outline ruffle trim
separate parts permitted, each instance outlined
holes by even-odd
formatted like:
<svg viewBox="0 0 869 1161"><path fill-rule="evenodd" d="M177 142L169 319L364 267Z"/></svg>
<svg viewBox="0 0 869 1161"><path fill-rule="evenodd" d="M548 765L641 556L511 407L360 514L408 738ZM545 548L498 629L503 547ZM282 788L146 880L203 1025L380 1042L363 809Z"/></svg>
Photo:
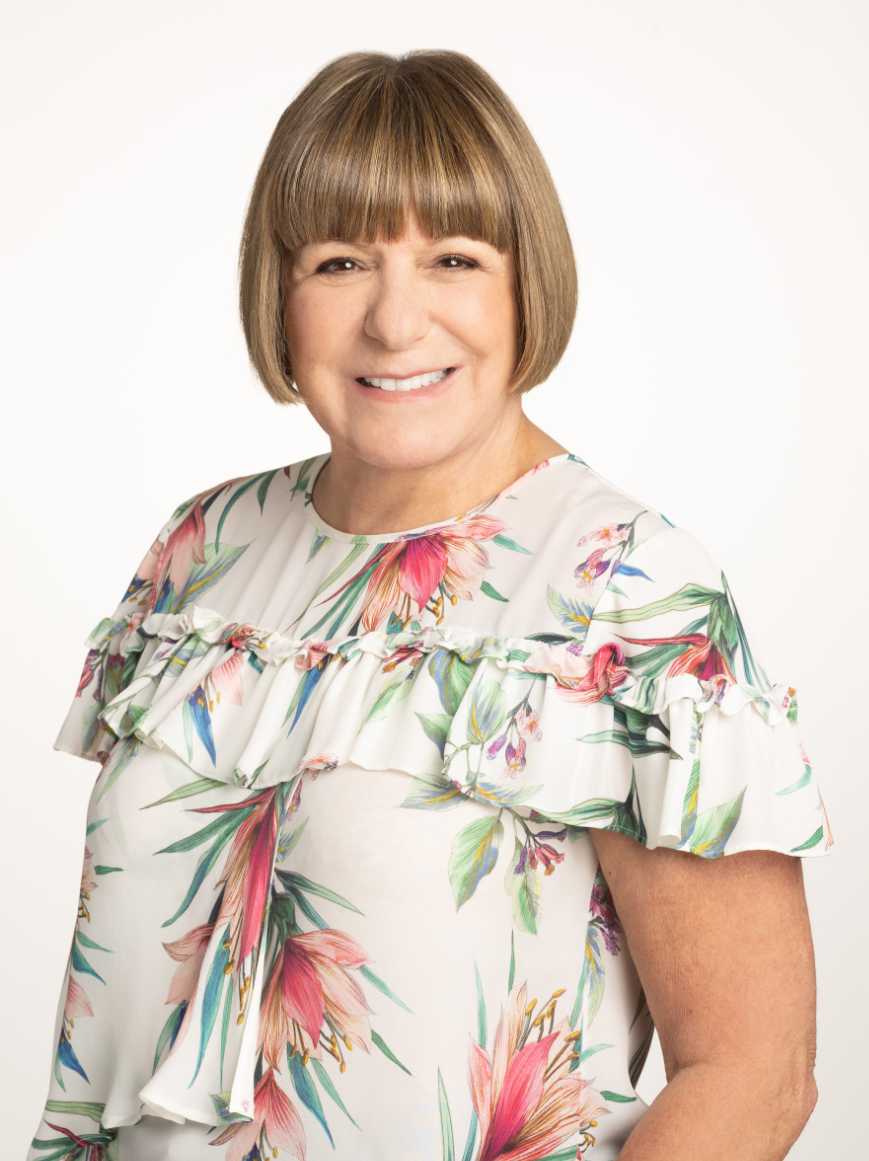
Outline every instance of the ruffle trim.
<svg viewBox="0 0 869 1161"><path fill-rule="evenodd" d="M136 613L128 620L104 619L93 632L79 690L54 747L104 762L119 739L135 739L173 754L199 776L259 790L290 780L301 772L344 764L404 771L430 785L432 794L460 793L517 811L586 826L625 830L650 847L663 845L715 856L755 846L795 853L822 853L833 843L821 797L798 733L796 689L780 682L761 689L719 675L706 680L688 672L654 676L633 672L614 638L589 654L571 639L488 635L455 625L367 632L333 639L301 638L226 618L214 610L194 603L178 613ZM721 812L712 841L700 842L694 824L704 809Z"/></svg>

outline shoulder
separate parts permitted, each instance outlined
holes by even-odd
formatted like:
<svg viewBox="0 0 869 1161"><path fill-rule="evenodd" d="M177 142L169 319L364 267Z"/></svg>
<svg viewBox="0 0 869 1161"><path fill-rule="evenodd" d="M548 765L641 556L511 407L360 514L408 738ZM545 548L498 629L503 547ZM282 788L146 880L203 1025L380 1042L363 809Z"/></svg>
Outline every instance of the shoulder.
<svg viewBox="0 0 869 1161"><path fill-rule="evenodd" d="M268 466L254 472L221 478L202 487L179 501L166 521L161 536L161 540L182 528L195 529L203 535L215 532L219 527L221 534L253 536L283 517L295 507L302 510L310 487L309 472L317 457L310 457L290 463Z"/></svg>
<svg viewBox="0 0 869 1161"><path fill-rule="evenodd" d="M570 585L587 602L594 603L623 562L641 546L676 526L650 500L630 491L609 479L573 453L560 463L554 473L541 473L533 479L524 499L522 518L516 521L517 530L524 532L536 559L536 564L555 584ZM508 517L508 534L510 510L505 503L499 510Z"/></svg>
<svg viewBox="0 0 869 1161"><path fill-rule="evenodd" d="M533 538L533 558L514 577L521 590L537 592L540 605L535 621L541 623L554 617L560 629L594 650L620 633L620 646L630 651L635 645L631 638L645 637L653 649L652 658L676 648L676 643L660 640L675 634L698 634L702 617L732 633L738 633L738 615L726 575L703 536L669 518L648 499L621 487L577 457L570 457L551 478L534 480L526 516L521 525Z"/></svg>
<svg viewBox="0 0 869 1161"><path fill-rule="evenodd" d="M663 584L692 577L721 584L722 570L704 534L674 521L647 498L623 488L577 457L572 457L583 470L566 474L565 487L550 511L554 528L578 532L577 545L587 549L586 568L595 576L620 576L625 584L633 577L650 580L646 566L654 571Z"/></svg>

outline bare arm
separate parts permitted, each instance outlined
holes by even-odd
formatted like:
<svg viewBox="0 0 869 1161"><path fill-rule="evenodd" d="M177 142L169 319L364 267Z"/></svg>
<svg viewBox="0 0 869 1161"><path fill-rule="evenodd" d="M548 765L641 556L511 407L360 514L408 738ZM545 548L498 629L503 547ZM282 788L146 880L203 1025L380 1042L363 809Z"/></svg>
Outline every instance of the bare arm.
<svg viewBox="0 0 869 1161"><path fill-rule="evenodd" d="M712 859L662 848L648 849L624 834L592 829L588 831L613 898L660 1039L668 1083L635 1128L620 1155L620 1161L713 1161L781 1161L801 1132L818 1098L814 1078L816 995L814 953L800 858L769 851L748 851Z"/></svg>

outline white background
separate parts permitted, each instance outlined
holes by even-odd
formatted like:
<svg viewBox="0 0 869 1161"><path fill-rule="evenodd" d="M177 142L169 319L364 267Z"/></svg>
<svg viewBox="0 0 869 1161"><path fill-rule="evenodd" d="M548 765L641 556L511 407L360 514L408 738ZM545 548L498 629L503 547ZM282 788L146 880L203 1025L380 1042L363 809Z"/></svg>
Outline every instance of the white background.
<svg viewBox="0 0 869 1161"><path fill-rule="evenodd" d="M580 307L570 347L551 379L526 398L529 416L608 477L698 535L723 563L758 653L772 676L797 686L805 743L823 789L837 845L829 857L804 862L818 970L818 1107L790 1158L854 1157L864 1145L867 1017L866 837L866 489L859 462L867 420L867 6L838 0L679 0L470 5L215 3L7 4L2 68L3 440L4 608L3 944L4 1136L10 1156L23 1156L40 1115L48 1082L53 1017L75 918L87 800L97 767L50 748L78 681L85 635L116 603L154 534L180 500L220 480L293 461L329 446L306 410L274 405L250 371L237 316L235 258L246 199L274 122L302 85L329 60L347 51L451 48L471 54L504 86L538 139L560 191L580 266ZM657 1041L639 1088L649 1101L664 1083Z"/></svg>

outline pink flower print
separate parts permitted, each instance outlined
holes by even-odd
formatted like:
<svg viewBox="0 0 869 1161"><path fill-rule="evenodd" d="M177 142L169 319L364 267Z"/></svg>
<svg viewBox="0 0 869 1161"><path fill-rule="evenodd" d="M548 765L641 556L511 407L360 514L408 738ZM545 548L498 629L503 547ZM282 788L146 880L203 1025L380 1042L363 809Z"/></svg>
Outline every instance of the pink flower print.
<svg viewBox="0 0 869 1161"><path fill-rule="evenodd" d="M174 528L162 546L158 540L151 548L137 571L138 575L153 582L147 609L153 610L167 577L176 594L181 593L190 575L194 563L205 563L204 549L205 523L201 502L197 501L179 525Z"/></svg>
<svg viewBox="0 0 869 1161"><path fill-rule="evenodd" d="M508 776L514 776L524 770L526 763L526 743L525 739L520 737L515 745L509 740L505 750L505 760Z"/></svg>
<svg viewBox="0 0 869 1161"><path fill-rule="evenodd" d="M233 649L219 664L212 669L206 678L202 688L207 697L208 712L211 712L225 695L226 700L236 705L243 705L242 675L247 663L247 655L243 650Z"/></svg>
<svg viewBox="0 0 869 1161"><path fill-rule="evenodd" d="M608 642L598 648L591 656L585 672L581 677L562 671L554 670L553 675L556 679L556 690L569 700L584 703L598 701L622 684L628 678L629 670L623 663L625 654L617 643Z"/></svg>
<svg viewBox="0 0 869 1161"><path fill-rule="evenodd" d="M254 1116L251 1122L239 1122L228 1126L209 1143L216 1146L232 1142L224 1157L226 1161L245 1161L252 1157L269 1158L276 1157L285 1149L289 1157L305 1161L306 1149L304 1128L295 1107L278 1084L273 1069L269 1068L263 1074L254 1092Z"/></svg>
<svg viewBox="0 0 869 1161"><path fill-rule="evenodd" d="M90 684L94 677L102 652L100 648L90 648L87 652L79 679L77 688L75 693L75 697L80 697L84 691Z"/></svg>
<svg viewBox="0 0 869 1161"><path fill-rule="evenodd" d="M619 918L613 902L609 888L603 875L598 870L593 887L590 902L590 915L598 921L598 926L602 933L607 951L611 954L616 955L620 953L621 949L620 943L622 930Z"/></svg>
<svg viewBox="0 0 869 1161"><path fill-rule="evenodd" d="M623 543L626 538L625 530L629 526L624 523L607 524L600 528L590 531L579 538L576 543L578 547L590 542L597 542L603 545L615 546Z"/></svg>
<svg viewBox="0 0 869 1161"><path fill-rule="evenodd" d="M482 543L503 531L505 524L496 518L480 514L419 536L403 538L382 545L374 559L361 567L323 601L332 601L367 573L368 579L362 602L360 623L363 631L374 631L394 613L405 625L417 611L429 607L439 623L443 617L445 597L452 604L473 599L474 589L483 573L490 566L489 557Z"/></svg>
<svg viewBox="0 0 869 1161"><path fill-rule="evenodd" d="M548 838L556 838L563 842L567 832L566 826L558 830L540 830L535 833L528 829L525 840L514 868L514 873L523 874L528 863L535 870L541 863L544 868L544 874L548 876L553 873L557 864L564 860L564 851L559 851L550 844L541 840Z"/></svg>
<svg viewBox="0 0 869 1161"><path fill-rule="evenodd" d="M315 780L320 773L330 771L336 768L339 764L339 756L329 753L310 756L304 758L297 769L297 773L304 772L309 774L311 778Z"/></svg>
<svg viewBox="0 0 869 1161"><path fill-rule="evenodd" d="M687 648L675 658L666 671L667 676L674 676L684 673L691 674L699 679L709 681L722 675L729 682L736 683L736 678L723 654L709 637L698 633L656 638L635 638L619 635L621 640L631 644L654 645L686 644Z"/></svg>
<svg viewBox="0 0 869 1161"><path fill-rule="evenodd" d="M486 759L493 759L504 749L505 771L508 777L515 777L525 769L526 763L527 741L532 740L541 740L543 735L539 723L539 716L524 701L508 722L504 731L489 742L485 749Z"/></svg>
<svg viewBox="0 0 869 1161"><path fill-rule="evenodd" d="M75 1019L79 1017L92 1017L94 1013L86 992L70 973L68 976L63 1018L68 1031L68 1037L70 1040Z"/></svg>
<svg viewBox="0 0 869 1161"><path fill-rule="evenodd" d="M549 674L566 683L567 679L578 679L586 674L589 664L588 660L582 656L582 647L573 641L567 645L542 642L536 644L522 666L527 672Z"/></svg>
<svg viewBox="0 0 869 1161"><path fill-rule="evenodd" d="M274 1067L279 1067L287 1052L300 1055L304 1066L312 1056L321 1060L324 1049L338 1061L341 1073L347 1068L341 1045L350 1051L355 1044L370 1052L369 1008L360 986L347 969L360 967L369 958L361 947L350 935L335 929L326 928L288 936L277 955L263 993L260 1036L264 1058Z"/></svg>
<svg viewBox="0 0 869 1161"><path fill-rule="evenodd" d="M542 740L542 732L539 721L539 715L529 707L527 703L523 702L516 714L514 720L521 737L536 740Z"/></svg>
<svg viewBox="0 0 869 1161"><path fill-rule="evenodd" d="M247 960L259 944L270 894L278 828L275 799L280 789L273 786L241 801L194 808L196 813L248 812L237 827L224 862L223 873L215 886L223 888L219 912L214 921L215 928L227 920L229 924L226 971L239 975L240 1012L239 1019L243 1017L252 977Z"/></svg>
<svg viewBox="0 0 869 1161"><path fill-rule="evenodd" d="M233 946L231 962L234 966L243 964L259 941L270 890L277 835L277 819L274 799L278 789L274 787L231 807L253 808L235 832L219 884L225 884L220 910L215 922L216 926L228 918L230 922L230 940Z"/></svg>
<svg viewBox="0 0 869 1161"><path fill-rule="evenodd" d="M205 923L194 927L184 935L172 941L163 941L163 946L172 959L179 964L172 978L165 1003L177 1004L191 1000L195 993L202 963L214 930L214 924Z"/></svg>
<svg viewBox="0 0 869 1161"><path fill-rule="evenodd" d="M485 1049L471 1041L469 1075L472 1101L480 1124L480 1143L474 1161L539 1161L555 1150L577 1131L582 1131L587 1144L594 1142L586 1128L595 1126L600 1115L609 1112L598 1094L571 1064L574 1059L573 1043L581 1033L569 1029L564 1019L547 1035L539 1036L545 1021L553 1023L555 1006L564 989L555 990L535 1018L536 1000L526 1004L526 983L522 983L511 990L506 1013L502 1011L495 1034L495 1043L491 1059Z"/></svg>
<svg viewBox="0 0 869 1161"><path fill-rule="evenodd" d="M173 1042L179 1045L185 1037L193 1009L190 1003L195 994L202 966L214 929L214 924L202 924L193 928L183 936L173 941L163 941L162 945L171 958L179 964L172 977L165 1003L176 1005L187 1004L184 1015Z"/></svg>
<svg viewBox="0 0 869 1161"><path fill-rule="evenodd" d="M321 666L330 653L328 643L324 640L312 640L305 642L301 649L296 655L294 661L295 668L301 671L314 669Z"/></svg>
<svg viewBox="0 0 869 1161"><path fill-rule="evenodd" d="M234 622L227 626L221 635L223 641L236 649L245 649L252 639L257 639L257 644L263 648L265 643L261 640L261 630L255 626L248 623Z"/></svg>
<svg viewBox="0 0 869 1161"><path fill-rule="evenodd" d="M607 571L611 562L606 556L606 548L597 548L586 559L578 564L574 570L574 576L580 587L587 587L592 585L598 577Z"/></svg>

